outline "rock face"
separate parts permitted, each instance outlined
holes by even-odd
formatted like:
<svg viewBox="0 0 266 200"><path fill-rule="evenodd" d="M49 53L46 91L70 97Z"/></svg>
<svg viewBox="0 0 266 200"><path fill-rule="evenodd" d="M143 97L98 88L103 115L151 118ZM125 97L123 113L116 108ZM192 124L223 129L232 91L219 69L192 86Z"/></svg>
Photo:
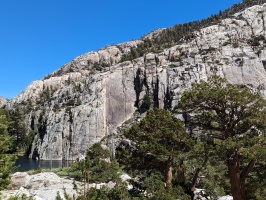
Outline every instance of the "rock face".
<svg viewBox="0 0 266 200"><path fill-rule="evenodd" d="M75 186L78 188L74 188L74 184L73 180L66 179L58 177L57 175L51 172L51 173L45 172L47 173L41 173L33 175L29 175L25 172L18 172L12 175L12 182L7 190L1 191L1 199L8 199L13 196L21 197L23 194L36 200L47 200L56 199L57 193L58 192L62 199L64 196L64 187L66 193L71 197L80 195L79 191L83 188L80 182L75 182Z"/></svg>
<svg viewBox="0 0 266 200"><path fill-rule="evenodd" d="M194 37L159 53L148 53L143 56L132 61L120 62L122 55L130 51L130 47L135 47L144 41L139 40L107 47L96 52L91 52L78 57L55 72L41 80L33 82L25 91L7 103L8 109L13 109L19 106L26 107L25 122L30 131L36 131L36 135L29 156L33 158L46 159L74 159L84 154L87 148L104 137L111 134L137 111L143 113L149 108L157 106L161 108L173 108L177 105L183 91L190 87L191 83L206 79L214 74L224 77L234 84L248 87L266 97L266 87L265 83L266 73L266 4L258 6L254 6L235 14L230 18L223 20L216 25L209 26L193 33ZM145 36L150 38L160 34L160 30L152 34Z"/></svg>
<svg viewBox="0 0 266 200"><path fill-rule="evenodd" d="M3 97L0 97L0 108L5 106L7 103L7 99Z"/></svg>
<svg viewBox="0 0 266 200"><path fill-rule="evenodd" d="M11 179L11 183L6 190L1 190L0 198L4 200L10 199L10 197L22 197L23 195L31 198L35 200L51 200L56 199L58 192L62 199L66 199L64 193L65 193L71 198L75 199L84 193L84 182L74 181L73 179L65 178L61 178L53 172L43 172L36 174L30 175L26 172L17 172L12 175ZM99 189L103 187L110 188L114 188L117 183L110 181L107 183L87 183L86 188L94 188ZM127 182L132 178L126 174L120 174L120 179L127 184L128 189L132 189L132 185ZM26 199L25 198L20 199Z"/></svg>

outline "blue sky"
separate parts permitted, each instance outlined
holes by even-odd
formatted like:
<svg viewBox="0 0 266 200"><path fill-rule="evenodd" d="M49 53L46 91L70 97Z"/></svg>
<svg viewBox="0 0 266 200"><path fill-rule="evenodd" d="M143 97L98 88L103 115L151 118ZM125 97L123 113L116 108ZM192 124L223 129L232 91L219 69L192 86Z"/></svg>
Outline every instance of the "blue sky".
<svg viewBox="0 0 266 200"><path fill-rule="evenodd" d="M95 51L107 45L116 44L138 38L156 29L169 27L177 24L205 18L227 8L236 3L242 2L239 0L134 0L130 1L124 0L0 0L0 66L1 70L0 87L0 95L8 98L12 98L23 91L32 81L40 79L59 68L81 54L91 51Z"/></svg>

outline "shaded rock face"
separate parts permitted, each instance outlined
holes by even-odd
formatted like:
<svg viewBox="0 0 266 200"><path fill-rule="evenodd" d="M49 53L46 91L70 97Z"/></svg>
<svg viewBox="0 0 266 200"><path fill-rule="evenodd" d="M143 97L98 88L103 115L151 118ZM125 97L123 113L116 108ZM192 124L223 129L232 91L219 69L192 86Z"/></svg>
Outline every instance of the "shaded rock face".
<svg viewBox="0 0 266 200"><path fill-rule="evenodd" d="M177 105L183 91L190 87L191 83L206 79L214 74L224 77L232 83L247 87L266 97L265 81L266 75L266 4L259 6L254 6L234 15L230 18L223 20L218 24L196 31L193 38L156 54L151 52L135 60L119 63L121 56L143 41L139 40L113 46L109 46L96 52L91 52L78 57L52 74L41 80L33 82L26 90L15 98L8 102L7 107L13 109L18 106L26 107L25 122L29 130L37 133L31 148L29 157L43 159L75 159L85 154L86 149L106 136L111 134L137 111L142 113L151 107L173 108ZM160 31L150 34L146 37L155 37Z"/></svg>

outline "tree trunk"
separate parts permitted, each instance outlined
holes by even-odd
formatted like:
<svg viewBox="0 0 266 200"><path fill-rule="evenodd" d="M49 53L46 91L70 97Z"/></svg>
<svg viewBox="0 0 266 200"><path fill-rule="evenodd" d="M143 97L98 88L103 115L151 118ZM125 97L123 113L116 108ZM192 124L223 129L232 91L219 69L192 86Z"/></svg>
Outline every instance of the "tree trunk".
<svg viewBox="0 0 266 200"><path fill-rule="evenodd" d="M171 155L169 155L167 162L165 176L165 181L167 184L171 184L172 182L172 170L173 160L173 156Z"/></svg>
<svg viewBox="0 0 266 200"><path fill-rule="evenodd" d="M246 188L245 187L245 181L248 175L252 170L254 166L256 161L255 160L251 160L246 168L242 170L242 173L240 170L239 164L239 160L238 158L234 158L232 159L228 159L227 162L228 169L230 181L232 195L234 200L246 200L247 198L245 192Z"/></svg>
<svg viewBox="0 0 266 200"><path fill-rule="evenodd" d="M87 185L87 189L86 194L87 192L86 200L89 200L89 194L90 190L89 181L89 171L87 174L87 179L86 183Z"/></svg>
<svg viewBox="0 0 266 200"><path fill-rule="evenodd" d="M208 157L206 157L201 167L197 168L193 177L192 182L190 187L190 191L192 196L194 195L194 193L196 186L197 180L200 172L202 168L206 166L208 159Z"/></svg>
<svg viewBox="0 0 266 200"><path fill-rule="evenodd" d="M84 170L84 199L86 196L86 170Z"/></svg>
<svg viewBox="0 0 266 200"><path fill-rule="evenodd" d="M240 177L241 173L240 170L239 163L238 159L235 158L230 160L228 159L227 163L229 175L230 182L232 195L234 200L245 200L245 186L243 182L241 181Z"/></svg>
<svg viewBox="0 0 266 200"><path fill-rule="evenodd" d="M201 170L201 168L197 168L195 173L193 177L190 189L191 194L192 193L194 193L196 186L197 181L199 174L199 173Z"/></svg>
<svg viewBox="0 0 266 200"><path fill-rule="evenodd" d="M185 186L185 178L184 169L183 160L181 160L180 165L179 163L177 171L178 175L177 174L178 177L178 184L183 187Z"/></svg>

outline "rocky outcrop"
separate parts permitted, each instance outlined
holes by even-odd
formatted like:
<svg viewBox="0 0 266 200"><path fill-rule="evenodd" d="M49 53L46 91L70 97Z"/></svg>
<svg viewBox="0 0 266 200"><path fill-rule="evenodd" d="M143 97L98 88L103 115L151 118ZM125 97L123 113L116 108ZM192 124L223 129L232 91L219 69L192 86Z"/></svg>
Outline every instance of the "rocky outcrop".
<svg viewBox="0 0 266 200"><path fill-rule="evenodd" d="M36 200L47 200L56 199L57 193L63 198L64 196L64 190L71 197L78 197L80 191L83 188L80 182L73 182L73 180L58 177L57 175L51 172L40 173L33 175L29 175L25 172L18 172L12 175L12 179L8 189L1 191L1 199L8 199L11 197L17 197L26 196Z"/></svg>
<svg viewBox="0 0 266 200"><path fill-rule="evenodd" d="M132 61L120 62L122 56L143 41L139 40L117 45L109 46L96 52L91 52L78 57L52 74L41 80L33 82L26 90L15 98L8 102L7 107L13 109L18 106L26 107L25 122L29 130L37 133L31 148L29 157L43 159L76 159L85 153L86 149L94 143L111 134L137 111L141 113L152 107L173 108L177 105L183 91L190 87L191 83L206 79L214 74L224 77L233 83L244 87L248 87L266 98L266 87L265 83L266 73L266 4L259 6L254 6L234 15L230 18L222 20L216 25L209 26L193 33L193 37L159 53L148 53L143 56ZM148 34L148 38L156 37L161 30Z"/></svg>
<svg viewBox="0 0 266 200"><path fill-rule="evenodd" d="M7 99L3 97L0 96L0 108L4 107L7 103Z"/></svg>
<svg viewBox="0 0 266 200"><path fill-rule="evenodd" d="M79 196L83 195L84 191L84 183L78 181L74 181L74 180L67 177L65 178L61 178L53 172L43 172L35 174L30 175L26 172L17 172L12 175L11 179L11 183L6 190L1 190L0 198L4 200L10 199L12 197L24 197L25 200L25 195L31 199L38 200L47 200L56 199L56 196L59 194L62 199L65 199L65 193L71 198L75 199ZM110 181L107 183L93 183L87 184L86 188L94 188L99 189L103 187L113 189L117 183ZM120 174L119 176L123 182L127 185L128 189L132 189L132 185L127 182L132 178L126 174Z"/></svg>

